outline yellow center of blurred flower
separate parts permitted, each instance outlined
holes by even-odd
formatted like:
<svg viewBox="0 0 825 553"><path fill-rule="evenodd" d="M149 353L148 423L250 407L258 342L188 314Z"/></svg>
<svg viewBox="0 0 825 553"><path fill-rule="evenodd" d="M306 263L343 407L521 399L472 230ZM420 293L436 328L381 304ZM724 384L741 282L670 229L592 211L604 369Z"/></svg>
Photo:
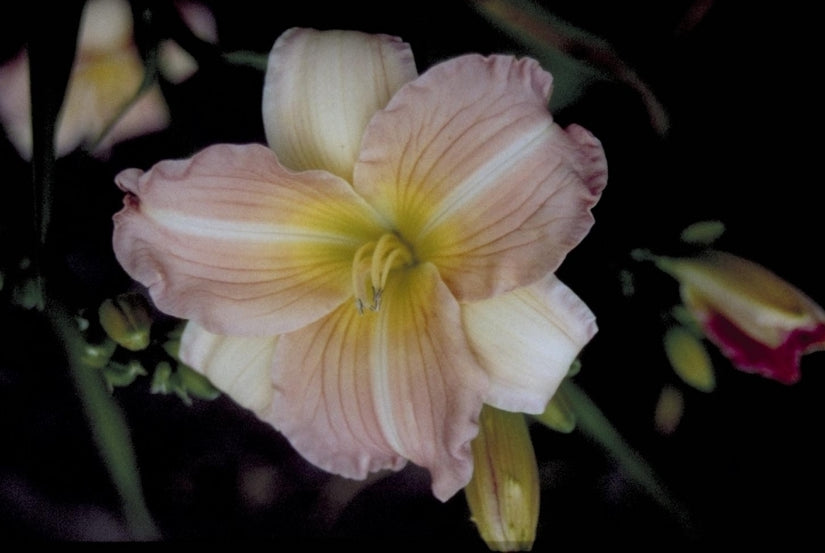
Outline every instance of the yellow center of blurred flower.
<svg viewBox="0 0 825 553"><path fill-rule="evenodd" d="M415 264L416 260L411 248L396 233L385 233L378 240L365 243L355 253L352 265L352 280L356 306L359 312L363 315L365 306L376 312L380 309L382 295L389 275L394 269Z"/></svg>
<svg viewBox="0 0 825 553"><path fill-rule="evenodd" d="M110 52L104 55L85 55L77 67L77 79L82 82L89 83L86 92L88 96L85 101L97 103L99 107L104 109L108 117L115 115L135 94L139 89L143 75L143 65L135 52L126 50L118 52Z"/></svg>

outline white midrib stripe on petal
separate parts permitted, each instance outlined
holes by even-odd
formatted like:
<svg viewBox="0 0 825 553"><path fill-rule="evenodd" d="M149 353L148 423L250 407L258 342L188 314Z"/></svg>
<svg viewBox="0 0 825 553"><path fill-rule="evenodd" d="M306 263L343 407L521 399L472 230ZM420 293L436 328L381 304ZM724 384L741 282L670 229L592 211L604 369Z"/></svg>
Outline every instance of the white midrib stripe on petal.
<svg viewBox="0 0 825 553"><path fill-rule="evenodd" d="M390 382L390 363L391 355L402 355L406 352L391 352L388 338L390 334L389 329L391 317L386 315L379 317L379 325L375 336L376 344L372 349L373 356L369 365L372 372L371 377L373 384L372 390L377 419L385 439L392 448L403 455L404 451L397 427L394 423L395 418L391 399L393 395ZM392 307L396 309L400 306L394 305Z"/></svg>
<svg viewBox="0 0 825 553"><path fill-rule="evenodd" d="M308 231L306 227L300 227L288 225L271 223L256 223L244 221L217 220L213 218L206 218L187 215L172 211L143 208L143 213L165 228L176 233L198 237L263 243L276 241L282 243L297 242L308 240L319 243L359 244L356 239L337 233L321 231Z"/></svg>
<svg viewBox="0 0 825 553"><path fill-rule="evenodd" d="M513 142L506 148L499 151L496 156L490 158L440 202L440 208L435 212L421 232L424 236L462 206L472 202L477 197L484 194L507 172L522 159L523 155L516 155L520 152L527 152L541 143L544 137L550 134L554 127L554 122L550 121L538 126L532 133L526 134L519 140Z"/></svg>

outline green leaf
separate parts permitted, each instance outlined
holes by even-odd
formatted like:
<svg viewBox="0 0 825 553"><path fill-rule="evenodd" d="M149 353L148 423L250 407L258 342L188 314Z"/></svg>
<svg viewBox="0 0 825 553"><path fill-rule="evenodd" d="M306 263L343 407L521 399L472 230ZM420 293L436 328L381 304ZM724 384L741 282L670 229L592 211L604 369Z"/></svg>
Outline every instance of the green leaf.
<svg viewBox="0 0 825 553"><path fill-rule="evenodd" d="M670 126L668 113L649 87L629 65L625 63L608 42L559 18L535 3L524 0L473 0L472 5L494 25L523 45L543 66L554 74L554 90L550 105L552 109L562 108L576 100L590 83L596 80L611 80L627 84L639 94L647 109L651 125L658 134L665 135Z"/></svg>
<svg viewBox="0 0 825 553"><path fill-rule="evenodd" d="M564 380L560 388L564 392L576 417L578 429L589 438L598 444L618 463L626 477L646 491L657 503L673 514L687 532L692 532L694 528L688 512L684 506L674 498L661 482L653 469L637 451L630 446L602 412L592 401L586 393L569 380Z"/></svg>

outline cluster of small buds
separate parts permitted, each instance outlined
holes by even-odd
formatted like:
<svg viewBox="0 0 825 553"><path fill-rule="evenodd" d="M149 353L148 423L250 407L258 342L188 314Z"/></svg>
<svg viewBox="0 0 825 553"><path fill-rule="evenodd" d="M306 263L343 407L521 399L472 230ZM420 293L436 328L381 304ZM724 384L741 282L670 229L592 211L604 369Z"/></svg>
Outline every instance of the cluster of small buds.
<svg viewBox="0 0 825 553"><path fill-rule="evenodd" d="M85 321L83 325L87 341L83 353L82 362L88 367L100 370L109 390L130 385L140 377L149 375L148 367L153 367L150 388L151 393L176 395L187 405L192 403L192 398L211 400L217 397L220 393L209 380L180 361L178 352L183 323L178 324L155 342L152 338L153 324L150 305L144 296L134 293L125 293L105 300L99 305L98 316L99 327L105 334L97 339L91 338L95 334L90 328L89 322Z"/></svg>

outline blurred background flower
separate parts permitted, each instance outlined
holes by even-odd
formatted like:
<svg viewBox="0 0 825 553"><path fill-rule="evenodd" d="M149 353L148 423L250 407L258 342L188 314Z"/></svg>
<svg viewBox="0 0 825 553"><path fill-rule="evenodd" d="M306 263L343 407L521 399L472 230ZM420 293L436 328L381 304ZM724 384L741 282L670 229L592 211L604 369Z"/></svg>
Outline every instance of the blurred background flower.
<svg viewBox="0 0 825 553"><path fill-rule="evenodd" d="M678 280L683 302L708 338L718 346L738 369L748 372L753 372L786 384L796 383L800 377L800 360L804 353L825 349L825 311L799 290L767 269L753 262L722 251L706 250L693 257L677 258L655 257L657 266ZM682 357L688 347L686 338L675 338L681 342ZM704 364L693 362L692 366Z"/></svg>
<svg viewBox="0 0 825 553"><path fill-rule="evenodd" d="M132 8L128 0L88 0L83 9L77 42L75 59L58 122L55 143L57 156L62 156L81 146L98 155L107 155L113 143L163 129L169 125L169 110L156 82L158 69L171 82L180 83L197 71L197 62L173 41L165 40L158 45L159 51L152 51L149 66L142 58L135 42ZM29 73L29 57L25 49L0 68L0 121L9 139L24 158L31 159L32 144ZM214 18L205 6L191 2L179 2L180 15L203 40L217 40Z"/></svg>

